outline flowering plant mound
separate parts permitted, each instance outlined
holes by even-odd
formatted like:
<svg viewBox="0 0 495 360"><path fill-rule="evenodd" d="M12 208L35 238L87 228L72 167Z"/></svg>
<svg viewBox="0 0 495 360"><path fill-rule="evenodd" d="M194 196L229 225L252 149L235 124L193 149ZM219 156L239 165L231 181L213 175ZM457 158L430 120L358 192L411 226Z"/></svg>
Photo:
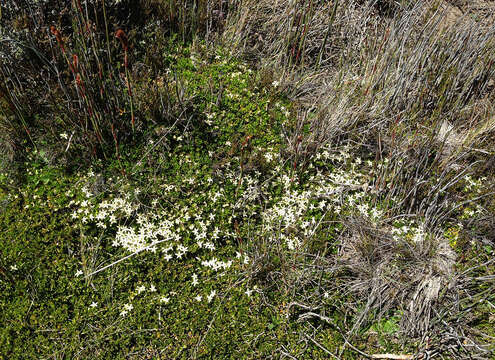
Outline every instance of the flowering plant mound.
<svg viewBox="0 0 495 360"><path fill-rule="evenodd" d="M0 173L0 219L6 240L0 254L0 319L7 326L0 330L0 353L27 354L31 357L130 358L142 356L160 358L221 358L240 357L265 358L280 353L329 355L319 345L311 349L308 334L314 331L314 317L333 326L320 327L313 341L352 359L354 353L341 347L349 342L345 331L359 335L359 329L369 327L365 335L384 331L393 338L401 331L425 331L429 318L416 316L424 310L433 313L445 294L449 297L462 275L454 273L454 263L469 246L464 232L477 231L467 220L487 212L476 200L488 193L481 188L487 179L467 174L469 169L441 180L425 178L423 188L432 187L429 198L439 202L422 212L404 214L405 193L396 188L407 161L370 153L370 148L343 141L332 145L319 144L307 154L300 153L310 129L295 118L297 111L280 92L280 82L265 79L219 51L204 56L209 50L199 46L170 53L164 75L145 83L136 83L136 104L143 104L148 84L178 109L147 132L134 148L118 147L116 158L80 172L67 173L49 166L45 153L34 151L26 164L26 184L17 191ZM451 203L438 196L457 182L466 202ZM452 213L457 215L457 220L433 225L433 221ZM486 258L494 253L488 245L479 252ZM62 132L59 137L70 142L72 134Z"/></svg>

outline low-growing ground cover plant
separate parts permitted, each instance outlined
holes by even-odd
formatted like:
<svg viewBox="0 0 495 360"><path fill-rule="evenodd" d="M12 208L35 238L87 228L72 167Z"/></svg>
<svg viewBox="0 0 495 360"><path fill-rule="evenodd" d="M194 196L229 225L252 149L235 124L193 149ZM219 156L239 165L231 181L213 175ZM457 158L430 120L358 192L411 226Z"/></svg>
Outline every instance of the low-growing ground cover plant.
<svg viewBox="0 0 495 360"><path fill-rule="evenodd" d="M494 350L493 304L495 181L493 167L493 108L492 28L482 20L458 19L457 28L443 27L445 4L376 1L280 2L146 1L133 3L124 1L72 1L60 5L63 14L45 27L46 35L21 35L31 26L39 26L55 5L43 0L31 9L16 1L13 6L31 22L17 24L15 37L42 52L51 40L51 65L33 65L25 53L18 54L17 80L5 65L2 69L2 117L6 147L0 178L0 323L0 358L154 359L225 358L355 359L368 358L491 358ZM40 79L58 94L29 104L21 91L34 92ZM81 93L82 82L99 63L107 68ZM65 113L66 121L49 122L70 106L85 112ZM29 82L33 69L52 69L55 73L44 75ZM20 20L3 3L7 24ZM100 98L100 85L112 87L112 96ZM63 57L72 48L87 56ZM94 141L83 142L85 131L94 134ZM146 14L150 21L143 24L137 14ZM2 48L12 62L12 47ZM16 161L16 170L7 164L8 157ZM86 117L89 108L102 110ZM97 130L109 122L104 133Z"/></svg>

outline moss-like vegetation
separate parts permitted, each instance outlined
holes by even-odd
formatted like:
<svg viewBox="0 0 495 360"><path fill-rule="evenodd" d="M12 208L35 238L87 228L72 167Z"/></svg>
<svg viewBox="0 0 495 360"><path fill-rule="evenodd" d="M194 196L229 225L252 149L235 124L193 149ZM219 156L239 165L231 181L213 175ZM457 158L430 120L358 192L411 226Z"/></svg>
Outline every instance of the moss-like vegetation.
<svg viewBox="0 0 495 360"><path fill-rule="evenodd" d="M456 27L442 22L456 14L450 4L418 2L291 1L248 0L244 4L212 1L176 1L38 2L32 7L17 0L0 8L0 265L0 359L293 359L358 359L393 354L408 358L490 358L495 350L493 339L495 219L493 149L493 32L480 15L474 20L459 17Z"/></svg>

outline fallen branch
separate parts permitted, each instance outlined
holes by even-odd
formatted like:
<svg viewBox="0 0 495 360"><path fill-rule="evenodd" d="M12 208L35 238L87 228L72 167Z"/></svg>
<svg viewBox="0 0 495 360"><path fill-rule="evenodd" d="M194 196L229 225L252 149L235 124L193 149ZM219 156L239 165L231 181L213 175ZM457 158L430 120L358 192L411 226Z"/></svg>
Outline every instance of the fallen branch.
<svg viewBox="0 0 495 360"><path fill-rule="evenodd" d="M402 360L406 360L413 359L413 356L411 355L405 355L387 354L375 354L370 356L373 359L385 359Z"/></svg>

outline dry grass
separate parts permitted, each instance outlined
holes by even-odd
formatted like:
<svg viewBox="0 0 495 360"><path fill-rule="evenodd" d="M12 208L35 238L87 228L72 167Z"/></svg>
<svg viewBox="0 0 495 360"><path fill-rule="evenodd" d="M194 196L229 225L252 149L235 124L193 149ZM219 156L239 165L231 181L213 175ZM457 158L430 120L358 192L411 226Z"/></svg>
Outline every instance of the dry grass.
<svg viewBox="0 0 495 360"><path fill-rule="evenodd" d="M466 303L473 304L476 291L469 283L469 272L454 272L457 256L443 234L447 225L459 221L459 209L468 204L481 205L493 216L486 200L493 195L494 118L495 28L487 15L478 21L452 4L440 1L403 2L403 6L379 1L361 2L351 0L328 2L279 0L274 1L245 1L231 17L224 36L237 53L252 60L270 80L279 82L279 88L300 105L297 114L299 125L289 139L296 139L304 122L312 126L295 156L309 158L324 144L353 144L357 154L373 152L376 163L387 163L374 171L375 203L385 205L387 216L379 225L372 225L364 219L342 218L345 229L337 243L339 250L337 257L311 253L298 266L298 271L277 279L295 298L302 299L310 310L320 306L313 293L324 286L353 299L336 305L342 313L354 313L354 321L347 327L348 334L358 334L371 322L398 311L402 313L400 328L404 338L421 340L423 350L433 357L448 354L454 358L463 358L468 355L485 357L490 351L475 341L465 316ZM392 219L411 218L419 220L428 235L415 245L394 240L391 231ZM458 191L466 176L483 173L489 176L485 190L480 196L467 198ZM492 277L477 278L477 286L494 291ZM486 243L487 236L469 239L474 243ZM330 282L322 284L322 274L332 274ZM427 342L433 338L437 347L433 352Z"/></svg>
<svg viewBox="0 0 495 360"><path fill-rule="evenodd" d="M332 242L335 254L318 248L294 258L276 258L281 246L265 241L255 255L253 273L273 287L278 286L301 308L312 311L300 316L302 320L315 317L314 309L322 309L321 288L331 292L335 301L332 310L343 315L345 327L340 329L346 338L358 337L374 322L400 312L400 333L403 342L417 341L417 354L425 357L484 358L489 356L490 335L480 334L473 324L480 317L469 312L483 302L490 302L489 295L495 293L492 259L476 254L463 262L463 250L493 245L495 204L491 201L495 188L495 107L495 28L486 2L477 2L479 10L473 4L439 1L338 0L332 1L301 0L187 1L145 0L143 4L160 12L166 22L185 39L201 33L208 40L221 40L237 55L250 60L263 76L262 85L288 95L297 105L292 112L298 123L286 133L288 159L294 160L302 168L322 146L330 144L336 149L345 144L355 149L353 155L373 159L371 201L383 210L385 216L376 223L352 215L336 219L345 227ZM44 43L54 59L53 64L43 54L35 58L40 63L18 62L16 68L0 66L1 132L13 149L30 136L29 128L35 128L38 106L49 106L73 117L59 119L63 125L79 134L79 142L90 148L105 140L118 149L118 139L113 126L125 113L126 124L119 130L121 139L129 134L134 112L127 66L119 71L111 65L116 56L123 56L116 40L111 44L102 30L87 37L75 37L70 49L79 52L80 73L87 82L84 94L73 70L72 54L64 54L57 37L39 29L37 37L28 39L23 43ZM164 117L170 105L164 106L160 91L172 85L160 75L141 83L136 100L139 106ZM426 235L414 242L396 239L392 234L396 219L415 219ZM464 247L456 253L444 234L448 227L462 223ZM462 192L466 176L488 176L482 192ZM91 16L73 7L75 26L83 31ZM3 39L0 45L14 65L16 42ZM483 211L469 219L461 218L461 210L470 205L479 206ZM43 68L59 86L46 82L31 70ZM29 100L41 87L47 97L32 104ZM107 64L102 76L98 76L99 63ZM46 130L57 136L58 128L46 126ZM156 95L148 100L146 89ZM36 47L24 47L36 54ZM301 130L309 123L309 132Z"/></svg>

